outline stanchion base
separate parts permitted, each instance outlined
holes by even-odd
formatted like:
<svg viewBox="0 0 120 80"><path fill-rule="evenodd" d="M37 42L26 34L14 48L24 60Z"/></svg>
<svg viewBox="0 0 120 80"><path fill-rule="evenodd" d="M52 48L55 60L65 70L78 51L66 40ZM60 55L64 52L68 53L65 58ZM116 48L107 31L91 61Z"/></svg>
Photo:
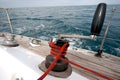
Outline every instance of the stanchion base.
<svg viewBox="0 0 120 80"><path fill-rule="evenodd" d="M4 40L1 45L11 47L15 47L20 45L14 40Z"/></svg>
<svg viewBox="0 0 120 80"><path fill-rule="evenodd" d="M98 53L95 54L96 57L98 57L102 58L102 50L98 50Z"/></svg>

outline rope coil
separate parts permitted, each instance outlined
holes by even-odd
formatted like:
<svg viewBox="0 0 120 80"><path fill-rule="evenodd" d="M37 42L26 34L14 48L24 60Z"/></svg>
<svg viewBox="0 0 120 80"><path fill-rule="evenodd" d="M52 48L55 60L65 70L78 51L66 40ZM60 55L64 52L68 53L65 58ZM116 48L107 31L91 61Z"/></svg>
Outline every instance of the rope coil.
<svg viewBox="0 0 120 80"><path fill-rule="evenodd" d="M51 47L50 54L56 56L58 54L62 53L61 56L62 57L64 57L66 54L67 49L69 45L68 42L63 43L66 44L65 48L63 48L60 46L58 46L51 41L53 40L50 40L49 46ZM64 46L64 45L63 44L63 46ZM64 50L61 50L62 49ZM56 55L56 53L57 53L57 54Z"/></svg>

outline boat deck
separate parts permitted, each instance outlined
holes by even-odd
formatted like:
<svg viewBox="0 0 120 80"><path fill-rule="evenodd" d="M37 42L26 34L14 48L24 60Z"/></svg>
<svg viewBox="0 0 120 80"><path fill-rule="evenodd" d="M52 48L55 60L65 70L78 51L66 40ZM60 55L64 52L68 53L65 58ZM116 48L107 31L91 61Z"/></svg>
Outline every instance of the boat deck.
<svg viewBox="0 0 120 80"><path fill-rule="evenodd" d="M91 51L83 49L73 49L72 45L68 50L67 55L66 55L69 60L72 61L73 61L81 65L82 66L90 69L103 74L114 79L115 80L120 80L120 58L115 56L104 53L103 52L103 56L102 58L96 57L94 55L96 52ZM33 38L23 36L19 35L16 35L15 38L17 40L20 45L29 50L35 53L40 55L40 56L44 57L49 54L50 50L50 48L47 41L45 41L41 40L39 45L32 44L31 41ZM103 78L99 77L94 74L80 68L76 67L72 65L71 65L74 71L78 73L83 76L84 76L91 80L106 80ZM80 80L79 78L78 80Z"/></svg>

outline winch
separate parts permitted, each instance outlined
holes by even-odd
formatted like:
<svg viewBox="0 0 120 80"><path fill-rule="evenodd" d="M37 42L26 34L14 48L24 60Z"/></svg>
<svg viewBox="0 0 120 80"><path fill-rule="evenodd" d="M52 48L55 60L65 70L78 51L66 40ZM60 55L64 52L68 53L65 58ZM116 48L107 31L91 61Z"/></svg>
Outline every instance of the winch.
<svg viewBox="0 0 120 80"><path fill-rule="evenodd" d="M48 68L52 62L53 62L56 57L56 56L60 54L60 57L57 61L53 69L51 70L58 72L65 71L68 67L68 63L63 61L63 60L60 59L61 57L67 59L65 56L66 54L67 49L69 46L69 44L67 40L61 39L55 39L57 40L51 39L49 43L49 45L51 48L50 55L49 55L46 57L45 66ZM63 48L63 46L64 46L64 47ZM61 51L61 49L62 49L62 50Z"/></svg>

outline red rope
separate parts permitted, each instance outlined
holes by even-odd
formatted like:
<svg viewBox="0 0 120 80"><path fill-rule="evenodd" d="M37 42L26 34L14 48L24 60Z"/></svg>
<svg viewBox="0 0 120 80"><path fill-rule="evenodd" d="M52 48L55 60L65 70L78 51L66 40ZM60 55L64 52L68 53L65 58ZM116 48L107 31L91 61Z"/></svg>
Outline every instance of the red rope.
<svg viewBox="0 0 120 80"><path fill-rule="evenodd" d="M64 50L64 49L67 45L67 44L66 42L60 50L60 54L58 54L56 55L54 60L45 72L38 80L43 80L47 75L54 67L56 63L60 58L62 54L62 53Z"/></svg>
<svg viewBox="0 0 120 80"><path fill-rule="evenodd" d="M115 80L112 78L108 77L103 74L92 70L88 68L82 66L69 60L63 58L59 58L62 60L66 62L70 63L75 66L76 66L85 70L98 76L108 80Z"/></svg>

